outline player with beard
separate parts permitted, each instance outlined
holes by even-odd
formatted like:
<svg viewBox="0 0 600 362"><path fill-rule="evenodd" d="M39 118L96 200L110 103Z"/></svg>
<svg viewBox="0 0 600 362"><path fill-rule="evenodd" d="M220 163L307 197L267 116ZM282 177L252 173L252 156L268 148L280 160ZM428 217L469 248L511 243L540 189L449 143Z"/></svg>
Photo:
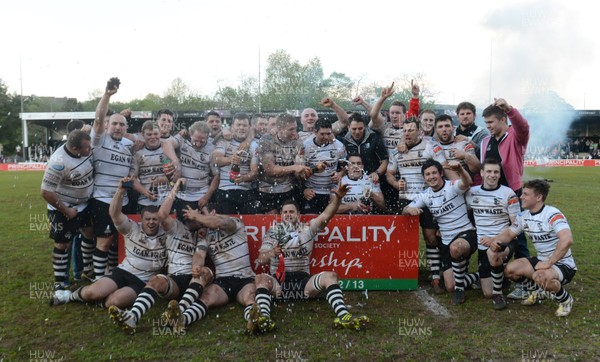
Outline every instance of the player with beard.
<svg viewBox="0 0 600 362"><path fill-rule="evenodd" d="M206 229L201 230L202 224L187 219L185 223L171 217L169 213L177 193L186 180L180 177L159 209L158 218L166 235L167 261L167 268L168 274L159 274L152 276L133 304L131 310L125 311L115 306L108 308L111 319L129 334L135 333L137 325L141 318L154 304L158 297L169 299L174 299L170 303L178 307L177 299L184 309L199 298L204 288L212 281L212 271L204 266L205 258L208 248L205 238Z"/></svg>
<svg viewBox="0 0 600 362"><path fill-rule="evenodd" d="M102 301L105 307L115 306L122 308L130 306L151 277L159 272L164 267L166 260L166 250L165 246L166 236L160 225L158 217L158 208L154 206L148 206L141 211L141 223L136 223L129 219L122 211L122 201L126 191L123 184L132 180L131 178L122 178L109 207L109 214L117 230L124 236L125 258L113 271L110 275L102 277L90 285L82 287L73 292L55 294L50 305L57 305L72 302L83 302Z"/></svg>
<svg viewBox="0 0 600 362"><path fill-rule="evenodd" d="M220 214L250 214L256 212L257 198L257 194L252 188L252 183L259 174L251 171L251 166L252 162L257 163L257 160L253 160L256 156L254 151L249 149L254 139L254 130L250 129L250 123L248 115L244 113L238 113L234 117L231 129L233 137L230 141L220 139L213 154L214 163L219 169L220 180L215 195L216 212ZM234 164L238 167L238 175L232 179L232 168ZM266 131L266 119L264 119L264 128L261 132Z"/></svg>
<svg viewBox="0 0 600 362"><path fill-rule="evenodd" d="M194 209L202 210L210 201L219 184L219 178L218 169L214 166L213 157L213 153L216 148L212 143L208 141L210 129L207 123L203 121L196 121L189 128L189 139L180 135L175 135L175 143L176 147L180 152L180 159L182 166L181 175L187 180L185 192L178 192L174 207L180 220L182 220L182 213L188 206Z"/></svg>
<svg viewBox="0 0 600 362"><path fill-rule="evenodd" d="M459 122L459 127L456 128L455 132L455 136L462 135L466 137L476 145L476 153L479 158L479 155L481 144L484 138L489 135L489 131L484 127L479 126L475 124L476 114L476 108L471 102L461 102L456 108L456 112Z"/></svg>
<svg viewBox="0 0 600 362"><path fill-rule="evenodd" d="M529 294L527 299L523 300L522 305L535 305L541 302L544 292L551 293L552 298L560 305L554 315L561 317L569 315L572 309L573 297L562 287L572 280L577 270L571 250L573 239L571 229L564 215L557 208L544 204L551 186L544 180L535 179L524 183L521 197L522 205L526 211L519 213L514 224L495 237L483 239L492 248L498 248L503 244L509 242L522 232L527 233L533 244L537 255L533 257L516 259L508 263L505 270L505 275L512 280L521 282Z"/></svg>
<svg viewBox="0 0 600 362"><path fill-rule="evenodd" d="M93 237L91 225L91 212L87 202L93 193L94 181L90 136L82 131L77 130L70 133L66 144L58 148L52 155L45 170L41 185L41 196L47 202L48 218L50 222L50 237L54 242L54 248L52 254L52 262L55 279L54 289L59 290L67 287L68 256L72 238L80 230L85 239L89 242Z"/></svg>
<svg viewBox="0 0 600 362"><path fill-rule="evenodd" d="M305 182L305 187L303 192L304 202L302 213L310 213L319 214L324 210L331 199L330 192L336 186L339 181L338 166L338 160L346 158L346 151L344 145L338 140L333 137L332 142L332 122L324 120L318 120L315 125L315 136L304 141L304 146L306 158L306 165L310 167L313 171Z"/></svg>
<svg viewBox="0 0 600 362"><path fill-rule="evenodd" d="M454 128L452 122L452 118L448 115L441 115L436 117L434 127L437 138L444 151L447 162L455 160L461 163L462 167L468 170L473 180L475 185L480 184L480 182L476 183L473 177L474 175L478 175L480 170L480 163L475 151L475 145L471 142L467 140L459 141L454 135ZM459 175L447 170L445 175L451 180L459 179ZM479 176L476 180L480 181Z"/></svg>
<svg viewBox="0 0 600 362"><path fill-rule="evenodd" d="M385 204L384 197L378 184L373 183L371 179L364 173L364 166L360 154L351 154L347 156L347 163L345 167L348 173L341 180L342 184L348 185L349 189L346 195L342 198L340 207L337 212L339 214L373 214L373 204L380 210L385 210Z"/></svg>
<svg viewBox="0 0 600 362"><path fill-rule="evenodd" d="M404 138L407 148L406 152L394 150L389 159L389 164L386 174L387 181L399 194L399 201L396 208L399 212L414 199L422 191L426 189L427 185L421 171L422 165L428 160L434 160L439 162L443 165L447 164L442 147L436 142L430 139L423 139L420 130L420 122L413 118L405 121L404 126ZM426 255L431 271L433 291L437 294L445 292L440 283L440 262L439 241L437 235L438 227L428 209L424 208L419 220L426 246Z"/></svg>
<svg viewBox="0 0 600 362"><path fill-rule="evenodd" d="M170 189L169 182L169 176L165 174L163 164L167 158L164 153L160 137L160 130L156 122L150 120L143 123L141 130L142 135L144 139L144 147L135 153L133 159L133 165L129 175L133 177L134 183L133 189L140 194L138 200L138 209L148 206L155 206L159 207Z"/></svg>
<svg viewBox="0 0 600 362"><path fill-rule="evenodd" d="M277 116L277 134L265 134L260 140L257 152L259 162L265 172L259 173L259 199L264 213L276 213L283 201L290 198L295 199L300 197L299 185L296 178L306 179L311 173L310 168L304 164L304 148L302 143L298 138L295 117L284 113Z"/></svg>
<svg viewBox="0 0 600 362"><path fill-rule="evenodd" d="M334 272L321 272L314 275L310 275L310 259L314 242L318 234L334 216L342 199L348 193L348 185L340 185L334 193L333 200L322 213L312 220L306 225L299 222L299 206L292 200L288 200L283 204L281 212L281 223L275 223L264 236L259 251L258 262L263 265L270 264L270 274L260 274L256 276L256 304L260 315L257 320L258 328L257 332L265 333L274 329L275 323L271 318L271 296L288 300L304 300L317 297L324 292L327 300L333 309L337 316L334 321L334 325L339 328L349 328L358 330L364 327L370 320L365 316L357 317L348 312L341 289L338 283L338 275Z"/></svg>
<svg viewBox="0 0 600 362"><path fill-rule="evenodd" d="M489 157L484 161L480 172L483 180L483 185L471 187L467 192L465 197L468 207L472 209L479 242L478 247L479 272L482 292L486 298L493 298L493 305L495 309L500 310L506 308L506 301L503 296L502 289L504 278L504 264L512 257L516 242L515 238L507 245L492 248L489 244L483 244L481 240L497 235L512 224L520 210L517 195L509 188L499 184L501 169L499 161Z"/></svg>
<svg viewBox="0 0 600 362"><path fill-rule="evenodd" d="M197 222L208 228L206 238L208 245L209 256L215 265L215 277L214 282L205 288L199 300L192 303L189 307L182 311L177 305L169 304L169 309L163 315L163 320L173 327L174 333L181 333L192 323L203 318L207 313L209 309L225 305L236 301L244 306L244 319L250 323L250 311L255 297L254 273L251 267L247 236L244 223L238 218L215 214L205 215L188 207L184 212L184 219Z"/></svg>
<svg viewBox="0 0 600 362"><path fill-rule="evenodd" d="M446 290L453 291L452 303L457 305L465 302L464 289L479 279L477 274L467 274L468 267L467 263L470 257L477 249L477 237L475 229L468 216L464 195L471 185L472 181L467 171L456 161L449 162L446 167L460 174L460 179L451 181L444 180L443 165L433 160L426 160L421 169L422 174L429 187L417 195L413 201L403 209L403 214L416 216L422 214L424 208L428 208L438 225L442 240L441 246L443 278Z"/></svg>
<svg viewBox="0 0 600 362"><path fill-rule="evenodd" d="M358 113L352 113L349 118L350 123L349 128L349 132L343 137L340 140L346 148L347 153L356 153L360 154L363 160L366 171L375 184L380 181L380 177L384 175L388 164L388 154L380 135L366 126L366 122L363 116Z"/></svg>
<svg viewBox="0 0 600 362"><path fill-rule="evenodd" d="M419 94L420 90L417 84L411 81L412 98L410 99L408 112L405 104L399 101L392 102L389 109L389 122L382 116L380 112L386 100L394 94L394 82L390 86L382 89L380 97L370 110L370 114L371 120L368 126L382 135L384 145L390 157L404 141L403 123L406 119L417 117L419 113ZM397 207L399 195L393 185L388 183L385 176L381 182L381 189L384 195L387 208L392 214ZM365 163L368 165L369 161L363 157ZM385 174L385 168L381 175Z"/></svg>

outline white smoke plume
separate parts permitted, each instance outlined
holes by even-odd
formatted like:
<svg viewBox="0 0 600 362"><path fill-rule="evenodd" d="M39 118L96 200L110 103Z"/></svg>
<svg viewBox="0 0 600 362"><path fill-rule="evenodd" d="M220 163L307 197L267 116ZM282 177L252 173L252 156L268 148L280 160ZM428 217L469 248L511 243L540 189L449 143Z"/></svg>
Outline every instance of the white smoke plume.
<svg viewBox="0 0 600 362"><path fill-rule="evenodd" d="M529 149L550 146L564 140L574 117L573 107L566 103L560 96L560 90L572 81L570 70L586 65L592 57L593 43L578 28L578 20L566 4L555 1L534 1L529 3L510 6L492 13L482 24L492 32L492 65L491 80L492 97L504 97L510 104L523 104L520 110L531 124L531 135Z"/></svg>

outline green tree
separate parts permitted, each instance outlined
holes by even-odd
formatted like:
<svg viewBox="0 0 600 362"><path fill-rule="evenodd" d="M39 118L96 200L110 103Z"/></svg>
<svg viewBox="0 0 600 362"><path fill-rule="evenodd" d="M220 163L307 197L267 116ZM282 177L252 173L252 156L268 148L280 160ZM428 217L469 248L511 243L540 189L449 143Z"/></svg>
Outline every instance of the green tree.
<svg viewBox="0 0 600 362"><path fill-rule="evenodd" d="M364 98L371 103L373 103L380 97L382 88L388 86L394 81L395 91L394 95L387 99L383 106L383 109L388 109L393 101L400 101L406 104L407 108L412 97L411 81L415 81L420 88L420 109L432 109L435 103L435 94L428 85L429 83L424 73L417 73L411 75L403 74L391 80L386 84L379 84L374 82L368 83L359 88L359 94L363 95Z"/></svg>
<svg viewBox="0 0 600 362"><path fill-rule="evenodd" d="M16 145L22 145L21 121L19 117L20 107L20 98L15 95L8 94L8 88L0 78L0 144L2 144L3 148L2 154L5 156L14 154Z"/></svg>
<svg viewBox="0 0 600 362"><path fill-rule="evenodd" d="M230 109L236 111L257 112L259 108L258 105L259 101L258 90L258 82L257 78L249 76L242 76L237 87L228 86L222 87L216 92L213 99L217 107L223 109Z"/></svg>
<svg viewBox="0 0 600 362"><path fill-rule="evenodd" d="M172 82L168 89L164 93L162 101L163 101L165 106L162 108L177 109L186 101L189 94L189 87L181 78L177 77Z"/></svg>
<svg viewBox="0 0 600 362"><path fill-rule="evenodd" d="M189 96L185 100L181 105L178 111L202 111L215 108L217 103L216 104L215 100L207 96L205 96L199 93L190 92Z"/></svg>
<svg viewBox="0 0 600 362"><path fill-rule="evenodd" d="M355 82L350 78L343 73L336 72L332 72L328 78L324 80L323 85L323 89L326 95L327 96L333 98L339 105L345 104L349 105L353 97L352 95Z"/></svg>
<svg viewBox="0 0 600 362"><path fill-rule="evenodd" d="M314 107L318 106L318 102L326 95L323 89L323 70L319 58L310 59L307 64L303 65L297 60L293 60L289 54L283 50L278 50L268 56L266 74L264 84L264 95L262 98L263 109L301 109L307 107Z"/></svg>

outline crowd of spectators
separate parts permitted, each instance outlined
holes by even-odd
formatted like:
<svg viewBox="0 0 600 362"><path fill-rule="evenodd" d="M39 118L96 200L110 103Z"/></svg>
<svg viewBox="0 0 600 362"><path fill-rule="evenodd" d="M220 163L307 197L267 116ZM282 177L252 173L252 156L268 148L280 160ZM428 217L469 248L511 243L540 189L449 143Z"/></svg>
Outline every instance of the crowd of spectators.
<svg viewBox="0 0 600 362"><path fill-rule="evenodd" d="M598 147L598 137L572 137L563 141L549 145L531 144L529 146L525 158L526 160L547 159L600 159L600 153Z"/></svg>

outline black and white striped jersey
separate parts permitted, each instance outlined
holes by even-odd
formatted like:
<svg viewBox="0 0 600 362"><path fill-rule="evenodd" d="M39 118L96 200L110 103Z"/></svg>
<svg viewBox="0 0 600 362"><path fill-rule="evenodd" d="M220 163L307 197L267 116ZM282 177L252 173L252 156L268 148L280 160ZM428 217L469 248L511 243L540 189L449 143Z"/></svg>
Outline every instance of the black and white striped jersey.
<svg viewBox="0 0 600 362"><path fill-rule="evenodd" d="M110 204L113 197L122 178L129 176L131 170L133 158L132 150L133 142L126 138L119 140L114 140L107 132L97 135L92 128L91 134L93 151L93 160L95 177L94 184L93 198L105 203ZM127 194L124 194L123 205L127 205L128 201Z"/></svg>
<svg viewBox="0 0 600 362"><path fill-rule="evenodd" d="M167 260L166 241L167 237L162 227L159 227L157 234L150 236L143 231L141 224L128 219L131 228L128 234L124 234L125 257L118 267L135 275L143 281L146 282L154 275L160 272L166 264Z"/></svg>
<svg viewBox="0 0 600 362"><path fill-rule="evenodd" d="M475 229L468 218L466 202L464 196L465 190L461 190L459 187L461 180L446 181L444 185L439 191L433 191L430 187L418 194L416 198L408 205L411 207L422 208L427 207L438 224L442 239L443 245L449 245L452 240L459 234L464 231Z"/></svg>
<svg viewBox="0 0 600 362"><path fill-rule="evenodd" d="M305 187L312 189L318 194L329 194L331 190L336 188L338 184L332 183L331 176L337 171L338 165L338 160L346 158L346 150L343 144L338 140L321 146L316 144L313 137L305 141L303 145L305 154L305 164L312 169L320 162L324 163L326 167L324 171L312 174L305 182Z"/></svg>
<svg viewBox="0 0 600 362"><path fill-rule="evenodd" d="M511 218L515 218L520 211L519 200L513 190L505 186L501 185L492 190L484 189L481 185L472 187L466 192L465 197L468 207L473 210L473 214L477 231L478 240L484 237L492 237L498 235L505 229L511 225ZM481 250L488 250L487 246L479 244L478 247Z"/></svg>
<svg viewBox="0 0 600 362"><path fill-rule="evenodd" d="M309 224L301 223L294 225L284 223L280 223L272 226L263 237L260 251L266 251L270 250L276 245L280 244L284 256L285 272L303 272L310 273L310 257L312 253L314 241L317 236L316 228L311 226L315 219L312 219ZM273 276L277 270L279 263L279 256L270 259L270 272ZM284 240L278 240L277 235L277 230L283 230L285 235Z"/></svg>
<svg viewBox="0 0 600 362"><path fill-rule="evenodd" d="M86 156L78 157L72 154L66 149L66 145L63 145L54 152L49 160L42 180L41 189L50 192L55 192L58 196L59 201L80 211L84 210L92 194L94 186L94 179L92 158L92 154ZM48 210L55 210L54 206L47 204Z"/></svg>
<svg viewBox="0 0 600 362"><path fill-rule="evenodd" d="M166 236L167 260L168 258L167 267L168 273L173 275L184 274L191 274L193 257L197 249L203 249L208 251L208 245L205 239L199 238L196 232L191 231L179 220L175 220L175 226L170 230L165 232Z"/></svg>
<svg viewBox="0 0 600 362"><path fill-rule="evenodd" d="M302 142L300 140L280 141L279 137L266 134L260 139L257 151L259 159L259 164L264 164L265 158L272 157L275 165L280 166L288 166L304 163L304 151ZM282 193L290 191L295 187L296 181L293 174L288 174L278 177L272 177L264 173L259 176L259 191L267 193Z"/></svg>
<svg viewBox="0 0 600 362"><path fill-rule="evenodd" d="M218 188L225 191L232 190L245 190L247 191L252 189L252 182L243 182L239 184L236 184L230 181L231 164L219 167L220 182ZM232 157L238 150L241 143L234 139L227 141L220 141L215 148L226 157ZM241 157L241 161L239 165L240 169L240 175L247 175L250 171L250 166L256 156L255 153L255 149L248 149L246 157Z"/></svg>
<svg viewBox="0 0 600 362"><path fill-rule="evenodd" d="M562 230L571 229L565 216L556 208L545 204L542 209L533 215L528 209L518 214L515 223L510 227L513 232L517 234L524 232L528 235L537 253L537 258L541 261L547 261L555 251L559 241L558 233ZM570 247L564 256L558 262L566 265L573 269L577 269Z"/></svg>
<svg viewBox="0 0 600 362"><path fill-rule="evenodd" d="M245 230L245 226L241 220L236 218L231 218L236 222L236 229L232 232L227 232L219 229L215 230L209 229L207 235L206 240L208 244L209 254L214 264L217 278L234 276L242 278L253 277L254 273L251 267L247 237Z"/></svg>
<svg viewBox="0 0 600 362"><path fill-rule="evenodd" d="M185 192L178 192L177 197L186 201L197 201L205 195L208 191L213 175L217 175L218 169L211 164L211 156L216 147L210 142L206 143L201 149L196 149L189 140L185 139L178 134L175 139L179 146L181 167L181 176L187 179Z"/></svg>
<svg viewBox="0 0 600 362"><path fill-rule="evenodd" d="M137 151L134 155L134 160L132 166L131 175L137 177L142 186L149 190L154 179L157 188L158 196L157 200L153 201L147 198L143 193L139 195L138 204L145 206L153 205L160 206L170 191L168 180L164 173L163 166L163 162L167 157L164 153L161 145L157 148L152 150L145 147Z"/></svg>
<svg viewBox="0 0 600 362"><path fill-rule="evenodd" d="M401 153L397 150L393 150L389 158L388 171L393 172L405 179L407 186L403 198L413 200L419 193L428 187L421 173L421 167L427 159L432 159L444 164L446 161L442 147L436 142L429 140L422 139L420 142L411 148L405 153Z"/></svg>

